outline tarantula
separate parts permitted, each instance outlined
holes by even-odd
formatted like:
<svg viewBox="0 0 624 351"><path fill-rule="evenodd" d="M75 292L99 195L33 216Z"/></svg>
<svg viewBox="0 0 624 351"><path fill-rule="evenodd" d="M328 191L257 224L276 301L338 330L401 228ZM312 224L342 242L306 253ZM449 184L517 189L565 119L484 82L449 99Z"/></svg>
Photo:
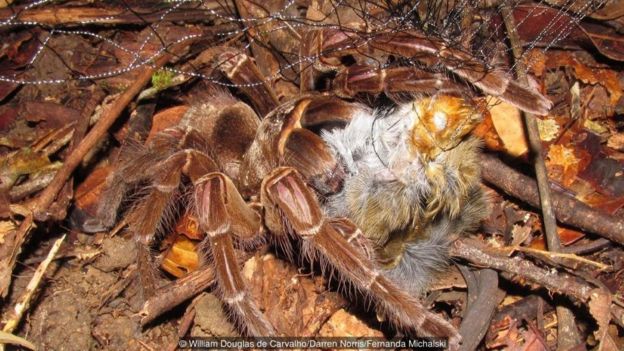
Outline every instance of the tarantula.
<svg viewBox="0 0 624 351"><path fill-rule="evenodd" d="M432 275L446 267L446 249L452 236L475 227L486 213L478 164L479 142L468 134L481 118L480 110L470 100L458 96L463 87L436 74L409 67L400 67L390 70L367 67L360 64L339 68L330 90L345 98L359 91L377 93L401 90L429 92L384 112L328 94L308 93L281 104L248 56L232 48L210 53L213 66L234 82L265 82L253 89L243 88L254 108L219 91L192 106L177 126L157 134L146 146L124 158L109 182L96 218L86 222L83 228L94 231L112 227L125 194L135 185L148 183L147 194L132 207L127 215L129 230L138 237L140 262L150 260L148 247L154 243L155 234L165 226L166 214L179 207L179 198L191 198L192 210L205 237L201 246L204 264L214 264L221 297L252 336L266 336L279 334L264 317L246 291L235 254L235 247L251 247L259 241L270 240L292 255L294 242L300 244L303 256L336 270L340 276L377 303L379 311L398 327L423 335L448 337L451 350L458 347L461 337L450 323L423 307L418 298ZM444 59L446 69L489 94L496 95L530 112L545 113L551 105L546 98L513 82L503 71L490 71L470 56L415 33L393 33L370 40L371 50L412 57L417 53L428 54L418 60ZM333 30L307 31L302 49L327 62L302 69L301 90L308 91L316 85L318 69L342 54L354 52L337 48L347 40L356 40L350 33Z"/></svg>
<svg viewBox="0 0 624 351"><path fill-rule="evenodd" d="M259 336L278 335L247 294L233 248L266 237L292 253L292 238L300 240L304 256L335 268L341 276L378 303L380 309L396 325L422 334L448 337L451 345L458 345L459 337L455 329L442 318L426 310L416 298L402 287L396 273L388 275L376 260L379 251L383 266L396 267L401 257L428 260L421 248L432 250L448 240L449 231L460 230L479 221L483 213L476 156L478 144L473 138L463 139L481 116L459 98L446 96L421 100L402 106L384 118L361 105L352 104L331 96L317 95L304 96L281 106L260 121L254 111L245 104L223 93L188 111L178 126L159 133L137 155L121 165L109 180L112 185L103 196L97 226L112 224L124 190L130 185L145 181L151 182L148 194L133 207L127 217L130 231L137 235L140 248L150 246L166 212L175 205L174 199L191 186L194 213L205 236L205 260L215 265L219 289L225 302L243 322L249 334ZM328 126L336 123L347 123L345 128L323 132L323 140L307 128ZM259 193L262 211L246 202L242 194ZM433 268L441 269L441 258L434 258ZM317 194L326 198L326 205L319 204ZM377 147L380 156L369 155L373 147ZM219 139L234 132L237 139ZM333 119L323 115L328 109L334 112ZM184 187L181 176L187 177L191 184ZM409 244L402 250L396 247L396 243ZM372 135L364 134L371 127L375 128ZM424 234L425 244L416 240ZM415 266L427 275L427 268ZM411 284L422 288L425 282ZM367 238L364 233L375 233Z"/></svg>

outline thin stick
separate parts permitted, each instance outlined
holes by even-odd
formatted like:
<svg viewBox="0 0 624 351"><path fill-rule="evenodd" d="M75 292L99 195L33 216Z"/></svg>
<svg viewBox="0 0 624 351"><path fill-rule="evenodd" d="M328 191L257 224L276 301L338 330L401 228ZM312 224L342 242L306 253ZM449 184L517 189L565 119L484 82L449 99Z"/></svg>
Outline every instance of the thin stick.
<svg viewBox="0 0 624 351"><path fill-rule="evenodd" d="M600 270L605 270L610 268L612 266L598 262L590 260L572 253L556 252L552 252L541 250L533 249L528 247L524 247L518 246L519 247L505 248L502 249L508 249L511 251L518 251L530 253L545 256L551 259L560 258L568 259L573 260L580 262L597 267Z"/></svg>
<svg viewBox="0 0 624 351"><path fill-rule="evenodd" d="M517 257L509 257L500 254L500 250L491 248L477 240L468 238L462 238L454 241L450 249L451 256L463 259L479 267L488 267L501 271L501 275L507 279L523 285L529 286L536 284L547 289L548 291L565 295L574 300L584 303L591 310L591 301L602 294L611 294L573 275L551 269L539 267L530 261ZM616 303L610 302L609 310L618 324L624 325L624 309Z"/></svg>
<svg viewBox="0 0 624 351"><path fill-rule="evenodd" d="M181 303L205 290L215 283L215 274L212 266L206 266L158 290L156 294L148 299L139 313L141 317L140 322L143 326L152 321L163 313L173 308Z"/></svg>
<svg viewBox="0 0 624 351"><path fill-rule="evenodd" d="M13 312L9 320L5 324L3 331L8 333L12 333L19 323L23 316L24 312L28 309L31 299L40 283L42 278L48 267L54 258L66 236L64 234L60 239L56 240L49 252L45 260L40 263L33 276L27 286L25 291L16 304L12 312Z"/></svg>
<svg viewBox="0 0 624 351"><path fill-rule="evenodd" d="M553 189L554 207L557 217L560 222L601 236L624 246L624 218L616 217L597 209L592 208L580 201L559 191ZM480 159L482 166L482 176L485 181L508 194L535 207L539 207L539 195L535 180L516 171L492 155L483 154Z"/></svg>
<svg viewBox="0 0 624 351"><path fill-rule="evenodd" d="M20 205L10 205L11 212L23 216L24 218L17 229L4 236L2 245L0 245L0 296L4 298L8 293L9 287L11 282L12 276L11 274L17 258L21 250L21 246L30 232L34 225L34 220L32 212L26 208Z"/></svg>
<svg viewBox="0 0 624 351"><path fill-rule="evenodd" d="M562 248L557 234L556 219L552 204L548 178L543 153L539 131L535 115L523 112L523 118L526 126L529 143L533 158L543 216L545 234L547 241L548 249L552 251L558 251ZM528 87L528 79L526 73L526 67L521 59L522 55L522 44L515 28L515 21L512 12L506 3L501 8L504 19L508 37L512 47L516 74L521 83Z"/></svg>
<svg viewBox="0 0 624 351"><path fill-rule="evenodd" d="M584 303L588 303L592 296L592 292L597 288L579 278L570 274L562 272L558 272L548 268L542 268L527 260L517 257L510 257L501 254L498 249L492 249L474 239L463 238L455 241L451 247L450 252L451 256L464 259L471 263L480 267L487 267L511 274L511 279L522 284L527 285L531 283L535 283L551 291L568 296L576 300Z"/></svg>
<svg viewBox="0 0 624 351"><path fill-rule="evenodd" d="M547 173L543 155L539 131L535 115L528 113L522 113L527 132L530 148L532 152L540 199L543 217L544 229L548 250L556 252L561 250L561 245L557 230L555 214L553 209ZM503 2L501 9L508 37L510 41L514 58L516 71L516 75L524 85L528 86L528 79L526 73L526 68L521 59L522 55L522 44L517 32L514 18L508 2ZM573 314L569 309L563 306L557 306L558 334L558 348L566 350L580 344L580 337Z"/></svg>
<svg viewBox="0 0 624 351"><path fill-rule="evenodd" d="M16 12L20 14L13 20L18 24L22 22L35 22L40 25L57 26L72 26L83 25L86 21L92 25L112 25L135 24L143 25L162 21L165 14L167 21L203 22L212 15L225 15L232 6L229 0L220 2L212 1L202 4L202 8L181 8L176 11L146 6L130 6L126 7L112 6L93 8L70 6L53 6L34 8L24 10L22 6L16 6L0 9L0 22L13 17Z"/></svg>

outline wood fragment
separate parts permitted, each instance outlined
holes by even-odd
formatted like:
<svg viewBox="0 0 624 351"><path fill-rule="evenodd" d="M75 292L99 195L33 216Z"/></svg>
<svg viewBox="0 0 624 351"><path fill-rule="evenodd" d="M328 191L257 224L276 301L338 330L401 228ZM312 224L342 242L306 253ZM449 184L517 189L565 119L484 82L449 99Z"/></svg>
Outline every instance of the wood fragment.
<svg viewBox="0 0 624 351"><path fill-rule="evenodd" d="M49 265L54 258L66 236L64 235L55 241L50 250L45 260L40 263L33 276L29 282L23 294L15 305L10 314L9 319L5 323L2 331L9 333L13 332L21 320L25 312L27 311L33 296L43 277ZM3 349L3 345L0 345L0 349Z"/></svg>
<svg viewBox="0 0 624 351"><path fill-rule="evenodd" d="M183 21L188 23L205 21L211 15L225 14L233 7L228 0L221 2L207 2L201 9L184 7L174 11L167 7L160 8L131 6L122 7L118 6L100 7L68 6L51 6L28 9L24 10L22 6L0 9L0 21L6 21L16 13L20 14L13 20L18 24L22 22L36 22L40 25L57 26L81 26L87 23L94 25L113 25L136 24L143 25L162 22L164 17L168 21Z"/></svg>
<svg viewBox="0 0 624 351"><path fill-rule="evenodd" d="M139 313L141 317L140 325L146 325L165 312L205 290L215 283L215 273L212 266L205 266L189 274L158 290L155 295L148 299Z"/></svg>
<svg viewBox="0 0 624 351"><path fill-rule="evenodd" d="M600 210L594 209L578 200L559 191L553 189L553 205L557 218L560 222L601 236L624 246L624 219L610 215ZM516 171L492 155L484 154L481 157L483 179L506 193L535 207L539 207L539 196L535 180Z"/></svg>
<svg viewBox="0 0 624 351"><path fill-rule="evenodd" d="M512 280L518 282L518 278L523 278L532 283L535 283L551 291L571 297L576 300L586 303L590 300L592 291L594 287L572 275L540 267L529 261L518 257L508 257L488 248L483 244L473 239L458 239L453 244L450 251L451 255L455 257L464 259L471 263L481 267L489 267L503 272L510 273ZM520 282L526 284L526 280Z"/></svg>

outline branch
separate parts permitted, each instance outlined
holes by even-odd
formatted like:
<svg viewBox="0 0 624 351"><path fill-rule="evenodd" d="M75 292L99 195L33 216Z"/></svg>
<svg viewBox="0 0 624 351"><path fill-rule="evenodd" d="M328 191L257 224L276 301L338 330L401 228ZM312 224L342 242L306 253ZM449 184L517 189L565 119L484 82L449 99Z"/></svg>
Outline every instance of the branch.
<svg viewBox="0 0 624 351"><path fill-rule="evenodd" d="M599 235L621 245L624 245L624 219L615 217L600 210L594 209L576 199L552 188L553 204L557 219L562 223ZM519 173L492 155L483 154L481 158L483 179L506 193L535 207L539 207L539 196L535 180Z"/></svg>

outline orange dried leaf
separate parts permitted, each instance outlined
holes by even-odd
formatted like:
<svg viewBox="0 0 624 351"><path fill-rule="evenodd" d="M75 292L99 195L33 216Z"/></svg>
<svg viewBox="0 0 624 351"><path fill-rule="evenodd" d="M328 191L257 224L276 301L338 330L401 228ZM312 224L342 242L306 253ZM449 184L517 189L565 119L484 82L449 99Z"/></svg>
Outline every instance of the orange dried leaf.
<svg viewBox="0 0 624 351"><path fill-rule="evenodd" d="M546 69L546 65L545 63L546 59L546 55L543 50L537 49L533 49L528 51L523 55L525 64L529 70L535 74L535 76L540 77L542 76Z"/></svg>
<svg viewBox="0 0 624 351"><path fill-rule="evenodd" d="M565 186L570 186L574 181L579 171L579 159L575 154L574 150L563 145L552 145L549 149L546 160L546 164L550 178L555 179L562 183Z"/></svg>
<svg viewBox="0 0 624 351"><path fill-rule="evenodd" d="M598 84L606 88L610 96L610 102L612 109L616 106L619 100L623 95L624 87L621 86L620 81L616 72L612 70L600 68L590 67L586 65L576 58L573 53L561 51L549 53L547 64L548 68L563 67L568 67L574 70L576 78L586 84L593 85Z"/></svg>
<svg viewBox="0 0 624 351"><path fill-rule="evenodd" d="M557 231L560 238L561 243L564 245L570 245L581 239L585 237L584 233L580 231L568 228L565 228L557 227Z"/></svg>
<svg viewBox="0 0 624 351"><path fill-rule="evenodd" d="M586 236L583 232L573 230L575 229L564 228L557 226L557 234L559 237L561 244L565 246L570 245ZM529 246L529 248L539 250L547 250L546 244L545 240L543 236L539 236L533 240Z"/></svg>
<svg viewBox="0 0 624 351"><path fill-rule="evenodd" d="M107 176L112 172L112 166L105 166L97 168L89 174L89 176L77 187L75 195L75 205L83 211L94 216L96 213L97 207L102 193L105 188Z"/></svg>
<svg viewBox="0 0 624 351"><path fill-rule="evenodd" d="M503 151L504 147L503 143L496 131L493 124L492 118L490 113L484 113L484 117L481 123L480 123L473 129L472 134L478 137L484 141L485 145L489 150L498 151Z"/></svg>
<svg viewBox="0 0 624 351"><path fill-rule="evenodd" d="M505 148L510 155L518 157L528 152L528 148L525 135L523 123L520 112L515 106L502 101L498 101L491 107L490 111L493 124L496 131L503 143Z"/></svg>
<svg viewBox="0 0 624 351"><path fill-rule="evenodd" d="M600 209L608 213L613 214L621 208L624 207L624 196L617 197L613 198L609 196L596 192L586 195L580 200L594 208Z"/></svg>

